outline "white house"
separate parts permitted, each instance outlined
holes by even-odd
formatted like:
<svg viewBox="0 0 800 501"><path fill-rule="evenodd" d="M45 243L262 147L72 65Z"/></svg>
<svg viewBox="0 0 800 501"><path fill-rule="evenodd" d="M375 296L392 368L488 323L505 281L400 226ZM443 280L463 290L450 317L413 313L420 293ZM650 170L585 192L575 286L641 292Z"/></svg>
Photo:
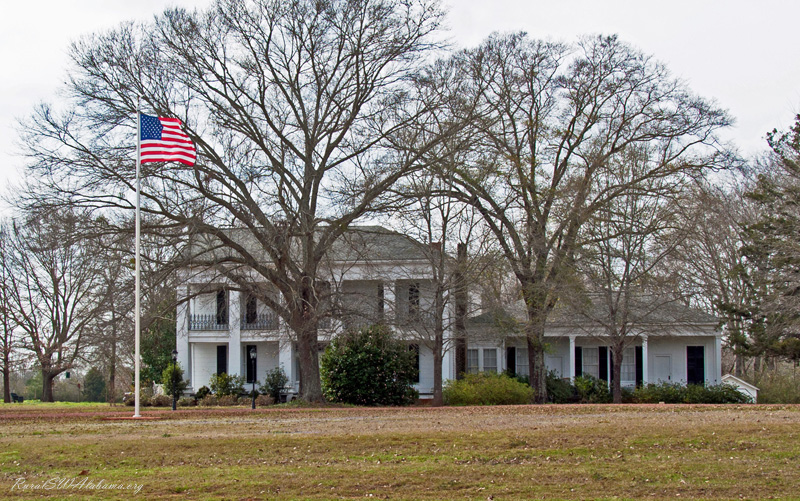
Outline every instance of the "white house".
<svg viewBox="0 0 800 501"><path fill-rule="evenodd" d="M721 384L721 333L716 317L672 302L660 306L634 325L632 335L628 336L621 369L621 383L623 387L633 387L642 383L675 382L686 384ZM566 307L560 307L551 314L545 329L546 349L545 362L548 370L563 378L573 379L586 373L607 382L611 379L612 357L609 339L601 329ZM528 351L526 339L514 334L513 329L501 328L524 318L524 306L521 302L505 310L488 312L469 319L467 324L468 334L467 371L498 370L528 376Z"/></svg>
<svg viewBox="0 0 800 501"><path fill-rule="evenodd" d="M430 252L435 250L398 233L374 226L355 228L336 244L325 261L323 272L331 287L331 318L323 318L319 326L321 350L334 333L348 327L381 322L391 325L399 337L408 341L409 347L418 353L419 380L416 386L421 396L431 395L433 390L433 355L425 343L431 324L425 314L432 302ZM177 342L178 360L191 384L190 393L208 384L212 374L225 372L244 376L248 384L254 379L263 382L266 372L281 366L290 379L288 392L299 392L298 358L292 334L282 319L259 300L242 293L229 281L213 270L200 267L189 267L180 271L178 294L180 300L177 313ZM449 355L443 360L443 378L454 378L453 357ZM246 242L251 238L245 231L241 231L240 241ZM257 355L252 363L250 355L254 350ZM269 284L261 284L267 291Z"/></svg>
<svg viewBox="0 0 800 501"><path fill-rule="evenodd" d="M427 316L432 300L430 255L438 248L426 246L404 235L375 226L354 228L332 249L323 267L330 284L330 317L320 321L321 350L334 333L349 327L378 322L386 323L418 353L419 380L416 386L422 398L431 397L433 390L433 357L430 342L431 319ZM291 333L282 319L257 299L241 292L214 270L201 267L189 267L181 270L178 291L181 300L177 313L177 343L178 359L191 383L190 392L208 385L212 374L223 372L243 375L248 383L254 379L263 381L267 371L282 366L290 380L287 391L299 392L298 357ZM715 318L690 309L673 305L664 307L653 318L653 326L640 325L623 359L622 382L624 386L661 381L718 384L721 380L721 336ZM566 308L555 311L544 332L548 343L546 362L548 369L566 379L587 373L608 381L611 371L611 353L602 333L582 325ZM506 371L526 376L528 370L526 340L499 328L496 311L480 311L466 321L466 372ZM456 378L456 359L451 322L454 308L448 307L445 333L446 347L443 363L443 379ZM246 245L256 245L245 230L238 239ZM522 318L520 304L504 315ZM269 284L260 284L266 290L270 290Z"/></svg>

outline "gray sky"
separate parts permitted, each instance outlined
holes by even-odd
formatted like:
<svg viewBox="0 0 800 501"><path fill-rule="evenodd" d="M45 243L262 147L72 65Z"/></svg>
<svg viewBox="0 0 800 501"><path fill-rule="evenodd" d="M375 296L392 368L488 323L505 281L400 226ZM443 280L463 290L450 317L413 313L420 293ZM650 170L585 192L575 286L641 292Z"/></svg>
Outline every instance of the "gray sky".
<svg viewBox="0 0 800 501"><path fill-rule="evenodd" d="M458 46L474 46L493 31L527 31L532 37L571 41L584 34L614 34L667 64L673 73L687 82L693 91L729 110L738 123L725 136L737 145L742 153L751 155L763 150L765 133L773 128L787 129L800 109L800 53L796 27L800 17L800 3L786 0L730 1L674 0L669 2L581 0L449 0L450 35ZM0 7L0 115L0 192L9 183L18 180L24 160L16 154L16 118L27 116L38 102L56 102L68 68L67 54L69 42L84 34L108 29L125 20L148 19L167 6L207 6L210 0L41 0L17 2L1 0Z"/></svg>

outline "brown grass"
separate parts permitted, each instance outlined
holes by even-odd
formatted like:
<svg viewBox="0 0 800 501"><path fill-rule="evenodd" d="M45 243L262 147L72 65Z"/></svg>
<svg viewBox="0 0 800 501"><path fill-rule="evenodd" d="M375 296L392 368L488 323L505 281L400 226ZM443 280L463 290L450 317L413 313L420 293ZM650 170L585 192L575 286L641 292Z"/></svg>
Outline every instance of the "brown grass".
<svg viewBox="0 0 800 501"><path fill-rule="evenodd" d="M131 409L101 407L80 410L13 406L0 405L0 498L26 497L131 499L130 491L66 489L21 491L20 486L42 484L53 478L143 485L138 497L157 499L177 497L191 499L343 498L428 499L455 498L479 499L586 498L757 498L797 496L800 485L800 406L673 406L669 405L577 406L522 406L470 408L394 408L268 409L226 408L144 411L143 415L160 419L144 421L117 421L104 418L130 416Z"/></svg>

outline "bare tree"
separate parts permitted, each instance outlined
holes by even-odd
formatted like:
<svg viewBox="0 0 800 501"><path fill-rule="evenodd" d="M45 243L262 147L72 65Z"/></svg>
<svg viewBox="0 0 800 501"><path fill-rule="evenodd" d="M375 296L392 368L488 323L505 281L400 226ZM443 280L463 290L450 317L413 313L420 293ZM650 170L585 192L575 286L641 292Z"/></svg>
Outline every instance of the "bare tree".
<svg viewBox="0 0 800 501"><path fill-rule="evenodd" d="M84 337L94 321L98 303L97 288L99 278L97 248L79 232L85 217L74 213L59 214L40 214L29 216L23 224L15 224L11 241L11 273L8 277L9 309L14 322L24 334L23 347L33 353L41 369L43 380L42 401L53 401L53 381L56 376L74 367L84 353Z"/></svg>
<svg viewBox="0 0 800 501"><path fill-rule="evenodd" d="M0 333L0 353L2 357L3 393L3 400L6 404L11 402L10 378L14 362L13 357L19 346L14 330L15 326L10 307L10 293L12 269L10 252L11 226L7 221L1 221L0 226L0 321L2 329Z"/></svg>
<svg viewBox="0 0 800 501"><path fill-rule="evenodd" d="M454 338L446 339L445 333L454 330L456 321L470 315L469 303L456 314L455 306L457 291L464 289L475 283L485 262L481 259L486 241L484 229L479 216L471 206L437 194L443 191L442 178L429 175L416 176L407 183L403 195L408 204L394 214L395 222L404 233L424 244L424 253L430 273L430 280L419 286L418 294L427 300L425 305L416 305L418 314L406 319L417 341L431 350L433 354L433 405L442 406L443 362L445 352L450 348ZM457 260L458 249L463 246L470 250L469 258Z"/></svg>
<svg viewBox="0 0 800 501"><path fill-rule="evenodd" d="M559 293L580 244L580 231L586 220L611 200L642 180L633 178L621 185L601 186L598 181L620 164L613 159L635 145L648 145L656 159L640 175L644 178L697 174L715 162L717 150L714 132L730 123L728 115L710 103L692 95L682 83L672 78L664 66L614 37L590 37L570 45L531 40L524 34L494 35L476 49L457 55L482 99L482 119L471 121L480 134L473 159L454 172L451 195L476 207L495 236L496 241L520 285L528 316L524 334L527 340L531 382L538 402L546 401L544 332L546 320L559 299Z"/></svg>
<svg viewBox="0 0 800 501"><path fill-rule="evenodd" d="M317 326L328 289L318 272L325 255L353 221L380 208L379 195L409 171L420 167L419 154L395 148L411 141L425 122L419 118L428 111L414 99L408 79L432 47L431 37L442 17L435 0L343 0L280 2L261 0L219 0L205 13L170 10L146 25L125 25L113 31L85 39L71 48L75 66L68 87L76 106L63 116L42 107L27 124L26 137L35 173L46 181L33 202L40 205L70 203L97 208L131 209L133 163L130 157L137 94L143 97L145 107L160 115L181 116L200 153L196 167L149 168L143 194L144 213L159 217L154 233L188 228L196 242L206 242L212 249L195 246L194 264L212 267L236 286L265 292L269 287L252 287L254 276L278 290L282 300L265 293L257 298L283 317L297 341L300 363L301 396L309 400L322 400L317 359ZM233 225L244 232L227 231Z"/></svg>
<svg viewBox="0 0 800 501"><path fill-rule="evenodd" d="M690 294L690 304L718 316L723 323L726 345L734 354L734 365L732 369L737 376L742 376L746 369L746 361L753 353L748 339L754 319L752 315L756 292L749 277L753 272L753 268L741 251L745 241L742 234L743 228L755 221L758 212L754 204L745 197L745 193L753 186L747 175L735 176L725 185L701 184L686 192L684 199L684 219L691 224L691 229L679 244L676 252L668 258L669 265L680 278L682 288Z"/></svg>
<svg viewBox="0 0 800 501"><path fill-rule="evenodd" d="M578 277L575 283L583 285L587 289L582 301L580 295L567 296L565 300L579 315L590 334L599 330L601 336L609 342L612 354L612 393L615 404L622 402L621 383L625 349L641 334L665 334L676 325L668 325L658 313L682 298L676 278L664 269L665 261L685 238L691 223L680 219L680 195L688 190L681 177L643 178L653 160L649 151L641 148L628 150L613 161L622 163L599 182L601 189L627 184L634 179L643 179L595 212L581 230L581 249L576 258Z"/></svg>

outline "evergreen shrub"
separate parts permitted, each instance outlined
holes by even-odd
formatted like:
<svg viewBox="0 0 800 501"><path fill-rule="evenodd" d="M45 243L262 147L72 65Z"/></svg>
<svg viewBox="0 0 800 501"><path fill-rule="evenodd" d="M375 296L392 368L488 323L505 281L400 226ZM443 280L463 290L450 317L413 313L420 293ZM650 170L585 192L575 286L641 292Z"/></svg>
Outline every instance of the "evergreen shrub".
<svg viewBox="0 0 800 501"><path fill-rule="evenodd" d="M375 325L355 331L349 331L335 337L322 355L321 364L321 377L323 393L328 401L358 405L407 405L413 403L418 395L413 386L416 376L414 367L415 355L408 348L407 344L394 338L388 327L380 325Z"/></svg>
<svg viewBox="0 0 800 501"><path fill-rule="evenodd" d="M534 391L530 386L505 374L499 374L491 372L483 372L475 374L467 374L462 380L448 380L443 389L443 397L446 405L499 405L526 404L532 402Z"/></svg>

